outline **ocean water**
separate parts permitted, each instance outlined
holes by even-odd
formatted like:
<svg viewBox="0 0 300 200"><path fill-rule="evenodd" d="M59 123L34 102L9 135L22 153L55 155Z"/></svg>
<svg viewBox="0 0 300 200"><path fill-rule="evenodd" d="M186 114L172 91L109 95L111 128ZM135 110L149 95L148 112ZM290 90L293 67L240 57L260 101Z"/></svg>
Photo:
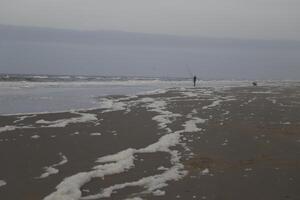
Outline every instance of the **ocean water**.
<svg viewBox="0 0 300 200"><path fill-rule="evenodd" d="M110 95L133 95L158 89L164 89L174 87L192 87L192 78L158 78L136 77L116 77L94 76L67 76L63 75L59 76L47 75L6 75L2 74L0 77L0 115L8 114L46 112L54 112L70 110L95 108L99 107L99 97L102 97ZM251 85L251 81L234 81L198 81L198 86L205 87L222 87L245 86ZM273 84L275 82L264 82L263 84Z"/></svg>
<svg viewBox="0 0 300 200"><path fill-rule="evenodd" d="M74 76L26 75L0 75L0 114L32 113L39 112L54 112L75 109L82 109L95 108L99 106L99 97L103 97L109 95L132 95L163 88L167 88L177 86L187 86L192 84L188 79L171 78L152 78L130 77L106 77L84 76Z"/></svg>

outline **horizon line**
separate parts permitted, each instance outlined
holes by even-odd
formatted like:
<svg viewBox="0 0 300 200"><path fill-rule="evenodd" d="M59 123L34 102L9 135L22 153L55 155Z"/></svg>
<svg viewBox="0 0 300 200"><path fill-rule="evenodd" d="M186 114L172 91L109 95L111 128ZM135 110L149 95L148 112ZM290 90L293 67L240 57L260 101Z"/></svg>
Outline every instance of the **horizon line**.
<svg viewBox="0 0 300 200"><path fill-rule="evenodd" d="M259 41L270 42L275 41L280 42L278 41L287 42L300 42L300 39L296 39L278 38L269 38L271 39L263 38L256 38L236 37L224 37L208 36L192 35L174 34L155 32L138 32L122 30L114 29L83 29L69 28L71 29L56 27L45 26L27 25L6 24L0 24L0 28L2 26L18 28L24 28L39 29L41 30L46 29L56 31L62 31L81 32L85 32L89 33L94 32L115 32L131 34L139 34L157 36L174 37L184 39L184 38L195 39L206 39L225 40L246 41Z"/></svg>

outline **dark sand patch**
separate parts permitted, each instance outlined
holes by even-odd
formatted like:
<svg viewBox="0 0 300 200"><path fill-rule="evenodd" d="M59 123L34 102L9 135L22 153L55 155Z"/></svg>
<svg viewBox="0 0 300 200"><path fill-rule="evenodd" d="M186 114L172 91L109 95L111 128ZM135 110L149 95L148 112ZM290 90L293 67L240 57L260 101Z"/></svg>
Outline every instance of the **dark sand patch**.
<svg viewBox="0 0 300 200"><path fill-rule="evenodd" d="M185 144L186 149L179 145L173 148L180 152L182 156L181 161L188 173L182 180L168 182L168 187L161 188L166 192L163 196L156 196L152 194L138 194L145 190L141 187L129 187L119 190L108 199L124 199L137 196L146 199L195 199L228 200L236 199L251 200L271 200L300 199L300 134L300 105L294 102L300 102L299 86L288 87L244 87L219 90L208 88L191 88L186 91L197 95L185 94L185 90L179 89L172 89L163 94L144 95L121 101L127 105L131 104L130 111L124 110L102 113L103 109L98 109L78 112L95 114L98 120L79 123L70 123L65 127L43 128L41 124L35 124L38 120L42 119L50 121L79 117L81 114L65 112L31 115L23 120L16 121L21 116L0 116L0 126L32 126L32 128L22 128L0 133L0 180L5 180L8 184L0 188L0 199L16 199L33 200L42 199L54 191L56 186L65 178L81 172L89 171L99 163L94 162L100 157L116 153L129 148L140 149L156 142L159 138L168 132L164 129L159 128L157 123L152 118L159 113L148 111L143 102L133 102L145 97L163 100L167 103L166 110L182 116L172 118L173 122L166 126L174 132L184 129L183 125L191 116L208 120L196 126L202 130L191 133L182 133L181 142ZM93 179L82 187L83 196L97 193L104 188L114 185L134 181L163 172L159 167L171 167L170 154L158 152L135 155L135 167L119 174ZM60 172L43 179L35 179L44 172L43 167L51 165L60 161L59 153L63 153L69 160L66 164L56 167ZM220 104L204 110L204 106L210 105L217 100L222 100ZM101 133L101 136L91 136L90 133ZM117 100L125 96L108 97ZM32 135L37 135L40 137L33 140ZM208 173L201 173L208 168ZM209 90L209 95L203 92Z"/></svg>

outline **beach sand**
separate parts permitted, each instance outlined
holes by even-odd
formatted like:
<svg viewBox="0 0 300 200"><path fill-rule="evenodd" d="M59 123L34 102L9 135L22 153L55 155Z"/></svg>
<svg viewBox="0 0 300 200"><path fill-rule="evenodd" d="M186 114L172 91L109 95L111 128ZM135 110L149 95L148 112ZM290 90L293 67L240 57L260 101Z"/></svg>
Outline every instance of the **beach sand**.
<svg viewBox="0 0 300 200"><path fill-rule="evenodd" d="M300 199L300 87L291 85L273 86L219 88L174 88L136 96L112 96L100 99L101 105L99 109L74 111L69 112L0 116L0 199L11 200L32 200L45 199L49 200L94 199L164 199L253 200L271 200Z"/></svg>

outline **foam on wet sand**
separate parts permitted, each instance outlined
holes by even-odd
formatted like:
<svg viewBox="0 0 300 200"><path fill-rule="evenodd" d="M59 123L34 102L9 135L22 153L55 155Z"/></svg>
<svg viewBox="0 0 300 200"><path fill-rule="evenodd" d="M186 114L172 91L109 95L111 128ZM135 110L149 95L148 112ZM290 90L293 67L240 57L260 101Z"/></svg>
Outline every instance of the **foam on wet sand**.
<svg viewBox="0 0 300 200"><path fill-rule="evenodd" d="M48 127L46 128L53 127L65 127L70 124L77 123L94 122L98 120L96 114L87 113L77 112L72 112L72 113L81 115L79 117L75 117L67 119L62 119L53 121L41 120L36 121L36 124L40 124L44 125L41 127Z"/></svg>
<svg viewBox="0 0 300 200"><path fill-rule="evenodd" d="M57 151L67 153L70 162L65 167L59 168L68 162L67 156L60 153L58 163L48 164L43 169L39 166L37 170L43 170L39 177L33 177L44 183L51 182L52 193L43 194L44 200L66 200L111 198L130 199L146 199L159 198L174 199L173 193L175 188L176 194L185 199L204 197L194 185L190 185L191 193L187 193L175 186L191 181L191 177L195 177L195 183L204 184L202 180L212 180L220 178L218 171L226 176L227 168L241 169L242 175L249 174L254 177L258 171L250 158L235 161L235 148L241 148L236 143L242 140L244 145L256 145L260 142L260 146L266 147L275 144L275 139L266 132L264 137L253 140L253 135L248 131L255 119L248 123L249 115L244 115L236 112L236 107L254 112L251 108L262 104L264 96L271 95L275 99L274 93L243 93L210 89L182 88L154 92L154 93L131 97L110 97L103 99L101 108L97 110L77 111L70 112L71 118L64 114L56 115L37 115L32 119L35 130L39 135L33 135L30 129L22 132L23 135L30 134L37 138L42 134L53 135L54 127L58 137L50 140L54 144L65 144L74 145L73 147L65 146ZM12 140L14 136L8 139L9 134L17 132L22 128L21 119L26 119L23 123L29 123L31 119L20 118L11 125L2 126L2 132L9 132L1 135L1 141ZM296 129L295 120L288 119L285 114L285 118L278 120L275 125L279 127L284 127L287 132L293 134ZM262 107L262 112L255 112L255 116L266 115L266 107ZM297 135L291 135L294 145L299 145ZM34 141L28 140L37 146L45 140L39 139ZM106 145L107 141L112 144L119 143L118 147L109 149L111 145ZM73 171L65 174L65 168L70 166ZM233 156L231 161L223 157L226 154ZM131 138L126 141L126 137L131 137L132 134L142 139ZM273 116L264 117L260 120L270 120ZM236 134L235 130L243 130L243 134ZM131 193L131 188L138 188L137 192ZM277 107L270 102L274 113ZM239 168L236 163L241 163L245 165ZM77 160L76 155L80 153L81 159ZM251 156L251 152L247 148L246 153ZM212 155L221 153L215 159ZM153 168L147 168L150 161ZM79 124L79 126L68 126L71 124ZM243 154L244 149L241 149L239 155ZM276 131L278 129L269 129L264 130ZM195 176L186 175L193 172ZM117 135L109 134L117 131ZM234 185L240 180L235 179ZM90 155L84 155L85 150ZM9 180L9 187L13 184ZM248 140L241 139L247 136ZM274 135L280 134L278 130ZM227 101L238 101L233 103ZM244 126L248 128L240 128Z"/></svg>
<svg viewBox="0 0 300 200"><path fill-rule="evenodd" d="M56 187L57 191L46 197L45 200L71 199L94 199L106 197L110 197L113 192L120 189L131 186L140 186L145 188L144 193L151 193L163 187L167 186L167 182L173 180L177 180L184 176L186 172L183 170L183 166L180 162L180 156L178 150L172 150L169 148L180 144L180 131L164 135L156 142L144 148L138 149L129 148L115 154L102 157L95 161L102 164L95 166L92 171L84 172L79 173L67 178ZM114 174L119 174L127 171L134 167L135 155L143 153L154 153L157 152L168 152L171 156L171 162L173 166L162 173L153 176L141 178L140 180L114 185L103 189L101 193L82 197L80 188L87 183L93 178L97 177L98 178ZM179 117L175 114L166 110L166 102L159 100L155 100L151 98L143 99L140 102L147 102L147 107L149 111L158 113L159 114L152 119L158 122L160 128L166 128L168 124L172 122L170 118Z"/></svg>
<svg viewBox="0 0 300 200"><path fill-rule="evenodd" d="M0 187L2 187L8 184L3 180L0 180Z"/></svg>
<svg viewBox="0 0 300 200"><path fill-rule="evenodd" d="M59 170L56 168L55 167L61 166L67 163L68 161L67 157L61 153L59 153L59 154L61 161L50 166L44 167L43 170L44 168L44 173L40 175L37 179L41 179L46 178L51 175L59 173Z"/></svg>

